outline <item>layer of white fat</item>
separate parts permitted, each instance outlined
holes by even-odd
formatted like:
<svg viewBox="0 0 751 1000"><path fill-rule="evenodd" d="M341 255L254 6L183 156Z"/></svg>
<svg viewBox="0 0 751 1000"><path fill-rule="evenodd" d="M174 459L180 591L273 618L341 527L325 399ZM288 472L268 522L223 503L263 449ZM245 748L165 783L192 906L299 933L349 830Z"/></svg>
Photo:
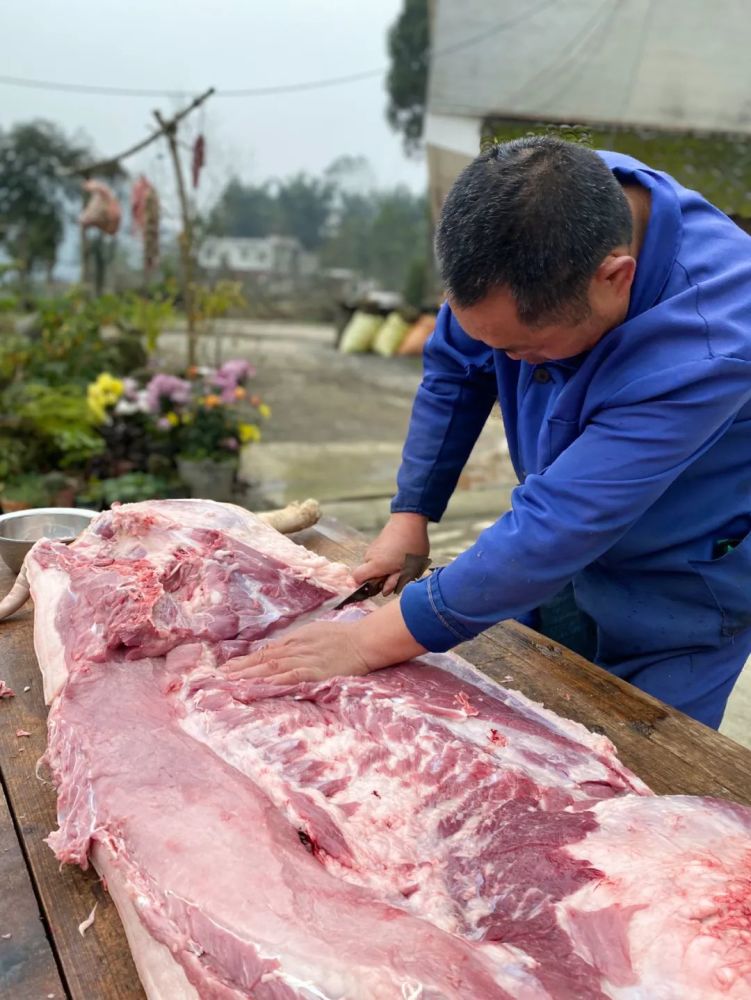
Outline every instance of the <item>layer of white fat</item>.
<svg viewBox="0 0 751 1000"><path fill-rule="evenodd" d="M69 593L70 580L68 574L56 568L42 568L35 560L32 551L27 558L27 570L30 587L35 606L33 640L36 654L42 674L45 703L49 705L61 690L69 676L65 658L64 639L58 629L58 612L61 602Z"/></svg>
<svg viewBox="0 0 751 1000"><path fill-rule="evenodd" d="M570 757L571 751L564 749L559 751L555 744L541 735L526 733L499 723L469 717L462 720L447 718L440 721L459 738L470 741L482 750L500 761L504 768L519 770L544 788L567 789L585 782L607 782L612 780L612 772L595 757L588 758L583 747L579 763L571 765ZM492 742L492 730L506 740L506 745ZM530 759L529 754L544 758L545 764Z"/></svg>
<svg viewBox="0 0 751 1000"><path fill-rule="evenodd" d="M592 732L580 723L565 718L548 709L541 703L534 701L518 690L505 687L495 682L467 661L452 653L443 654L427 654L420 659L446 670L496 698L501 697L504 702L524 716L538 720L553 732L573 740L605 756L611 756L619 770L624 770L616 756L616 749L607 737ZM627 772L641 786L643 794L649 794L649 789L634 776Z"/></svg>
<svg viewBox="0 0 751 1000"><path fill-rule="evenodd" d="M151 936L138 915L125 876L120 868L113 863L105 846L96 842L92 851L92 860L97 870L104 880L120 916L137 969L148 1000L200 1000L200 995L187 978L182 966L175 960L168 947Z"/></svg>

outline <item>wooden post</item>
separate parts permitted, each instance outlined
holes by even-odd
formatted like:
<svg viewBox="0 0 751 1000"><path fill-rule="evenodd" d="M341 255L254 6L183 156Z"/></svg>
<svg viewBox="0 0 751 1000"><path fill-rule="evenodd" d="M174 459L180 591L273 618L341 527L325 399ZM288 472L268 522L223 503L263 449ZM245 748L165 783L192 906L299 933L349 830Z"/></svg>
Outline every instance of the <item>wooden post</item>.
<svg viewBox="0 0 751 1000"><path fill-rule="evenodd" d="M168 143L175 174L180 206L182 225L180 244L182 289L187 318L188 336L188 366L196 365L196 329L193 287L193 243L192 224L187 194L177 143L177 123L165 121L160 112L155 110L154 115L164 133Z"/></svg>
<svg viewBox="0 0 751 1000"><path fill-rule="evenodd" d="M178 153L176 137L178 124L194 110L205 102L215 92L212 86L169 119L165 120L158 110L153 113L160 127L147 137L116 156L107 158L66 172L62 175L89 177L98 171L111 166L149 146L163 135L167 138L176 176L183 226L180 242L181 246L183 294L188 321L188 344L189 364L194 364L196 351L195 310L193 291L193 262L192 227L185 185ZM83 263L85 259L85 239L82 237L82 278L86 280L85 267Z"/></svg>

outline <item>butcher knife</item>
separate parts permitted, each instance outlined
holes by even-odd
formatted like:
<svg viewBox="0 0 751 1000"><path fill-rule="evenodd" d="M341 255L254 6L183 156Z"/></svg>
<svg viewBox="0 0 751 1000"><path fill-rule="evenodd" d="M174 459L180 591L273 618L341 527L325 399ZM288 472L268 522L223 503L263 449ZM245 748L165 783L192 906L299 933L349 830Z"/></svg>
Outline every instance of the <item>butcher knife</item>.
<svg viewBox="0 0 751 1000"><path fill-rule="evenodd" d="M425 556L410 554L406 554L403 567L393 592L398 595L408 583L421 577L431 565L431 559ZM333 606L335 611L350 604L365 600L381 593L386 582L392 574L369 579L353 592Z"/></svg>

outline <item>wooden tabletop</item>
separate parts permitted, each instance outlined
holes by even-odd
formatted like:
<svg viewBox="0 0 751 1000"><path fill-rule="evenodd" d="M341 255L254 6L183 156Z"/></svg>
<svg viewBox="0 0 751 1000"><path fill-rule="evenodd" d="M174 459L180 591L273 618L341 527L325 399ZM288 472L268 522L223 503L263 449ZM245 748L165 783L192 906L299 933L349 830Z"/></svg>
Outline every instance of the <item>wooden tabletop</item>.
<svg viewBox="0 0 751 1000"><path fill-rule="evenodd" d="M46 746L46 710L43 702L41 678L32 645L32 612L28 606L11 619L0 623L0 677L17 693L15 698L0 701L0 995L17 1000L143 1000L144 996L115 907L94 872L59 866L44 839L56 825L54 789L34 773ZM525 627L507 623L460 647L458 652L492 678L611 738L622 761L658 792L720 796L751 805L751 751L688 718ZM339 522L328 519L295 538L310 549L353 566L364 549L363 537ZM95 921L82 937L77 928L98 902ZM0 595L10 590L12 575L0 569Z"/></svg>

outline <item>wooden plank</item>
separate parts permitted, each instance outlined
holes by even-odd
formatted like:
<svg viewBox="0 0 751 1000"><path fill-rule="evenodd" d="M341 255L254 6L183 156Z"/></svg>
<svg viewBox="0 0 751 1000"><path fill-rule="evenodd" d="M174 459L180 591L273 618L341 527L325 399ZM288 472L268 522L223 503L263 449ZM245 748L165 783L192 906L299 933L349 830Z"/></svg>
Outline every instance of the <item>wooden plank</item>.
<svg viewBox="0 0 751 1000"><path fill-rule="evenodd" d="M0 765L9 805L24 845L32 880L49 926L65 985L72 1000L143 1000L144 996L116 909L93 870L85 873L76 867L66 866L62 870L44 839L56 826L55 795L51 785L40 782L35 775L35 765L46 749L46 708L43 701L41 678L32 644L31 609L29 605L13 618L0 624L0 676L16 691L16 697L3 703L0 730ZM81 937L77 927L89 915L94 903L98 903L94 924ZM13 579L4 570L0 577L0 593L6 593ZM30 738L15 737L18 729L31 732Z"/></svg>
<svg viewBox="0 0 751 1000"><path fill-rule="evenodd" d="M751 751L673 709L536 632L509 621L493 628L470 643L462 644L456 651L499 683L519 691L562 716L580 722L592 730L607 735L615 745L622 761L659 794L688 794L720 796L751 805ZM324 519L317 527L297 536L304 545L327 557L354 566L362 556L367 543L363 536L340 522Z"/></svg>
<svg viewBox="0 0 751 1000"><path fill-rule="evenodd" d="M43 998L62 1000L66 995L45 930L12 819L3 790L0 788L0 909L0 997L11 997L15 1000L39 1000ZM4 712L8 701L0 702L0 727L5 724Z"/></svg>
<svg viewBox="0 0 751 1000"><path fill-rule="evenodd" d="M456 651L501 684L520 691L562 716L580 722L592 730L607 735L617 747L619 758L658 794L685 794L718 796L751 805L751 751L650 696L536 632L515 623L503 623Z"/></svg>

